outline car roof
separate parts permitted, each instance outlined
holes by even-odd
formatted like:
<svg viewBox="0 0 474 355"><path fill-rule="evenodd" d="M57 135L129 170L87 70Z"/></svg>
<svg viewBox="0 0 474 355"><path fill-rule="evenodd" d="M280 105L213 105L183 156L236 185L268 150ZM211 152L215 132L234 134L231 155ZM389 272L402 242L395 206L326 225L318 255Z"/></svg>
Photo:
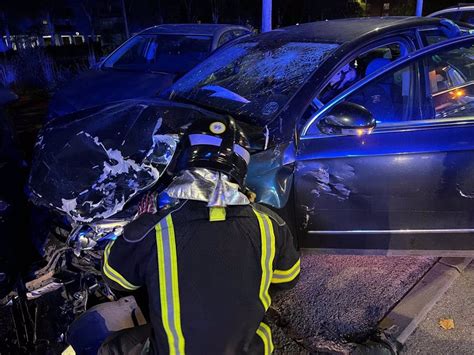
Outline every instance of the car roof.
<svg viewBox="0 0 474 355"><path fill-rule="evenodd" d="M250 30L243 26L227 24L165 24L148 28L140 32L142 34L176 34L199 35L204 35L213 36L220 32L230 29L241 29L250 32Z"/></svg>
<svg viewBox="0 0 474 355"><path fill-rule="evenodd" d="M474 4L461 4L459 5L458 5L446 8L432 13L426 16L429 16L427 17L438 16L446 13L459 12L470 11L474 10Z"/></svg>
<svg viewBox="0 0 474 355"><path fill-rule="evenodd" d="M410 28L427 25L438 25L441 19L420 17L368 17L366 18L357 18L330 20L307 23L278 29L253 37L248 41L257 41L261 43L268 41L269 44L274 41L293 42L326 42L344 44L342 43L350 42L360 37L373 33L375 37L385 32L389 32L396 29Z"/></svg>

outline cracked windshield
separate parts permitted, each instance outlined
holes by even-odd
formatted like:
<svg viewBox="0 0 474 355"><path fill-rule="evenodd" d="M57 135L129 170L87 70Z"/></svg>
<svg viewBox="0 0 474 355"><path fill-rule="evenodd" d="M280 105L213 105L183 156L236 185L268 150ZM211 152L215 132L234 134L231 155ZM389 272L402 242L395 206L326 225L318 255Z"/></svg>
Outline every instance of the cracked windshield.
<svg viewBox="0 0 474 355"><path fill-rule="evenodd" d="M236 116L243 115L258 123L268 123L290 99L302 85L309 76L338 45L330 43L314 43L292 42L281 44L264 45L254 42L242 42L217 53L209 60L205 61L190 72L173 86L171 96L176 100L182 99L200 105L229 113Z"/></svg>

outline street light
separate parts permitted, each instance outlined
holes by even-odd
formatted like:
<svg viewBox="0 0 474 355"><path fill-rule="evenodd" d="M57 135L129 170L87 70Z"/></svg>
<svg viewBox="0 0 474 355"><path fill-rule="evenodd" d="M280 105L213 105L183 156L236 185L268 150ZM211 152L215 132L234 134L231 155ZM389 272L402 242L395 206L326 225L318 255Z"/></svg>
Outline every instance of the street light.
<svg viewBox="0 0 474 355"><path fill-rule="evenodd" d="M267 32L272 30L272 0L262 0L262 26L261 31L263 32Z"/></svg>
<svg viewBox="0 0 474 355"><path fill-rule="evenodd" d="M417 0L416 15L417 16L422 16L423 8L423 0Z"/></svg>

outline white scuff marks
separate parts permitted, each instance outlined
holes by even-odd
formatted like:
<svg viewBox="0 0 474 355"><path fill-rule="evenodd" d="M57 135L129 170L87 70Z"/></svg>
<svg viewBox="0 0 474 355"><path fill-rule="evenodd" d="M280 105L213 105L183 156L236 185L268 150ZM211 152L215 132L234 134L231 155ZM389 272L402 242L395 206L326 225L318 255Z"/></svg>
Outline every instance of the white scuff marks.
<svg viewBox="0 0 474 355"><path fill-rule="evenodd" d="M130 170L139 171L142 167L133 160L124 158L122 154L119 150L114 150L110 149L106 150L110 163L108 161L104 161L103 172L99 178L97 183L101 183L111 177L116 176L120 174L125 174L130 172Z"/></svg>
<svg viewBox="0 0 474 355"><path fill-rule="evenodd" d="M126 203L140 192L149 188L155 184L172 159L175 151L177 142L174 136L156 134L162 123L162 119L158 118L154 129L151 147L143 161L138 162L131 158L124 156L120 149L107 149L99 138L81 130L77 135L84 135L87 140L93 141L103 152L103 163L92 167L96 172L97 178L90 188L82 191L73 199L62 199L62 205L61 210L69 215L75 222L88 223L93 221L110 217L123 210Z"/></svg>
<svg viewBox="0 0 474 355"><path fill-rule="evenodd" d="M44 136L41 134L39 134L37 140L35 144L35 149L43 149L44 147L44 142L43 144Z"/></svg>
<svg viewBox="0 0 474 355"><path fill-rule="evenodd" d="M463 192L461 188L459 187L461 186L457 186L456 188L461 197L469 199L474 199L474 192L468 192L470 193Z"/></svg>
<svg viewBox="0 0 474 355"><path fill-rule="evenodd" d="M77 208L77 199L75 198L71 199L62 199L62 206L61 210L68 214L69 214Z"/></svg>
<svg viewBox="0 0 474 355"><path fill-rule="evenodd" d="M324 195L334 196L340 200L344 200L348 199L353 191L345 184L354 174L354 170L351 166L344 164L334 167L318 166L305 168L303 175L306 179L310 179L311 183L314 187L311 191L311 193L314 197L318 198Z"/></svg>

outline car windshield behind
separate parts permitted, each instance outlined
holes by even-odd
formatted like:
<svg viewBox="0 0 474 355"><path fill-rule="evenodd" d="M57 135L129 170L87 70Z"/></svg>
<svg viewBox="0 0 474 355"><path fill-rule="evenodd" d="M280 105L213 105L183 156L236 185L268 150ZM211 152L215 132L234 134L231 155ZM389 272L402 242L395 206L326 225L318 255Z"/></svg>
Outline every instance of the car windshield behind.
<svg viewBox="0 0 474 355"><path fill-rule="evenodd" d="M266 124L270 122L284 105L289 101L309 76L338 45L331 43L295 42L264 44L244 41L220 50L183 77L171 88L171 98L182 99L237 116L242 115L259 124Z"/></svg>
<svg viewBox="0 0 474 355"><path fill-rule="evenodd" d="M128 41L115 52L104 62L103 67L109 69L155 72L160 72L184 74L208 56L211 49L212 37L200 35L139 35L135 36Z"/></svg>

